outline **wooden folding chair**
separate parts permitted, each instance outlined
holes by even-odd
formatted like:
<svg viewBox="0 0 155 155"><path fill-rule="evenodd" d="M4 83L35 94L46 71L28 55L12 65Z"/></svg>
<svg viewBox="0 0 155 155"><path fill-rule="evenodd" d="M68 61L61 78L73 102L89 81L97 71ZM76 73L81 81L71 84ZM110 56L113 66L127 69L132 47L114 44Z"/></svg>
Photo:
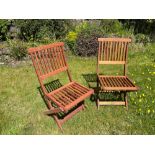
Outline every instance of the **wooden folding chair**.
<svg viewBox="0 0 155 155"><path fill-rule="evenodd" d="M99 45L98 52L97 68L98 84L98 92L97 103L98 109L100 105L124 105L128 108L127 96L127 92L131 91L135 91L138 90L138 87L134 85L132 81L127 77L127 60L128 46L131 41L131 39L127 38L98 38ZM115 76L103 74L100 74L99 70L99 66L102 65L112 65L123 65L124 67L124 75L119 76ZM104 101L100 99L99 94L102 92L106 94L107 93L116 93L116 92L121 95L123 94L123 100L119 101L118 100L112 101L111 100L105 101L104 99Z"/></svg>
<svg viewBox="0 0 155 155"><path fill-rule="evenodd" d="M64 43L62 42L58 42L60 43L55 43L38 47L30 48L28 49L28 53L30 54L36 73L45 99L47 102L49 110L45 111L45 114L50 115L52 115L56 122L59 128L62 130L62 124L78 112L84 109L84 100L88 97L93 94L93 90L86 87L76 82L72 81L71 75L70 75L64 54ZM47 90L44 84L44 80L59 73L66 71L69 79L69 83L53 91L49 92ZM63 118L59 119L58 114L63 112L65 114Z"/></svg>

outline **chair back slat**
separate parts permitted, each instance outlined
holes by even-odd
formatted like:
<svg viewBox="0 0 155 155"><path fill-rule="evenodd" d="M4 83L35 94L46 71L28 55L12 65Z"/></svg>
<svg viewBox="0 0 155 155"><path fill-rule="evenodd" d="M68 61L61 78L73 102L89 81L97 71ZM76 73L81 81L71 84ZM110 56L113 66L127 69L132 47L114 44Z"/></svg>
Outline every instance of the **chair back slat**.
<svg viewBox="0 0 155 155"><path fill-rule="evenodd" d="M40 78L44 79L52 75L54 75L60 72L65 71L69 68L68 67L64 56L64 43L62 42L58 42L60 43L55 43L38 47L30 48L29 47L28 51L32 59L36 72L39 77Z"/></svg>
<svg viewBox="0 0 155 155"><path fill-rule="evenodd" d="M125 38L98 38L99 43L99 47L98 58L99 64L125 64L126 60L126 57L128 49L128 43L132 42L131 41L131 39Z"/></svg>

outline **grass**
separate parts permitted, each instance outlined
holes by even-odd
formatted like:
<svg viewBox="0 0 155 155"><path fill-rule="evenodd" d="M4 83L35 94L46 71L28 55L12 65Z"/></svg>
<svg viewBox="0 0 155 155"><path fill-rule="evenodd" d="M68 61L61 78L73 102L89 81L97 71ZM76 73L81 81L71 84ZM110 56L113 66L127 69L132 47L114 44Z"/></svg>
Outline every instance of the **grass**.
<svg viewBox="0 0 155 155"><path fill-rule="evenodd" d="M95 102L90 100L89 98L84 101L88 109L79 113L72 118L63 125L64 133L61 132L52 118L47 116L43 115L43 111L47 109L45 104L38 90L39 84L33 68L30 61L25 64L22 64L16 67L5 66L1 66L0 69L1 76L0 77L0 133L3 134L77 134L75 135L82 134L155 134L155 65L155 45L152 45L149 51L141 52L137 52L129 51L128 66L128 75L141 89L136 93L129 93L129 110L126 112L125 107L119 106L104 106L100 107L100 110L97 110ZM87 58L83 58L69 54L66 54L69 56L67 58L72 77L76 81L86 86L87 86L87 83L82 75L85 74L94 74L96 70L96 57ZM62 83L66 83L67 79L64 73L60 74L55 79L59 78ZM105 69L108 73L113 72L113 68ZM120 69L116 72L119 73Z"/></svg>

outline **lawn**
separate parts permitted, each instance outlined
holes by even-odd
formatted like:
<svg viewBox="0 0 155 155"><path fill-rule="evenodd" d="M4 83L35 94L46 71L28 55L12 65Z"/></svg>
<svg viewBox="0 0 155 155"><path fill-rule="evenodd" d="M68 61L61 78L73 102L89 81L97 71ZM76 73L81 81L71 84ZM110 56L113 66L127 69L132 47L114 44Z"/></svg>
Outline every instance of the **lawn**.
<svg viewBox="0 0 155 155"><path fill-rule="evenodd" d="M85 100L86 110L82 111L66 122L63 126L64 132L62 133L52 118L44 115L43 111L47 109L38 89L39 84L30 60L15 67L1 65L0 68L0 131L1 134L74 134L78 135L85 134L146 134L155 134L155 45L152 45L149 51L140 52L129 51L128 64L128 75L140 88L139 92L129 93L129 109L127 112L124 106L101 106L99 110L97 110L95 102L89 99L89 98ZM88 87L88 84L84 77L88 74L95 74L96 70L96 57L84 58L76 56L66 52L68 62L72 77L76 81ZM63 73L50 80L59 79L62 84L67 83L67 75ZM104 70L108 73L114 73L113 68L109 67ZM122 71L119 69L116 74ZM90 84L96 85L96 83L92 83Z"/></svg>

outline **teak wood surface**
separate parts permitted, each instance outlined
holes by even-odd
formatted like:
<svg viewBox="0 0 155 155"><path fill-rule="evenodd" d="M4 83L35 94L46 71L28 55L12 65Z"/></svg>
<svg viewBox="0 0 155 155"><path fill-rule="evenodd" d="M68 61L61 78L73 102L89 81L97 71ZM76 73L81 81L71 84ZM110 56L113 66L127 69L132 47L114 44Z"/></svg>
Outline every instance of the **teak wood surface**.
<svg viewBox="0 0 155 155"><path fill-rule="evenodd" d="M30 48L28 49L28 53L30 54L38 79L45 98L48 104L48 106L49 110L45 111L44 113L48 115L52 115L60 129L62 130L62 125L65 121L69 119L78 112L84 109L84 99L85 99L94 93L94 91L76 82L72 81L72 80L65 57L64 52L64 43L62 42L57 42L59 43L54 43L37 47ZM52 76L65 71L66 71L69 79L69 83L51 92L47 92L47 91L44 85L43 81ZM63 119L59 119L56 115L60 112L67 113L67 114ZM51 101L52 103L53 101L56 106L56 107L52 106Z"/></svg>
<svg viewBox="0 0 155 155"><path fill-rule="evenodd" d="M129 38L98 38L98 44L99 42L98 51L97 66L98 86L98 90L99 88L98 94L100 91L104 92L109 91L113 92L114 91L125 92L124 101L100 101L98 97L97 102L98 107L99 109L99 105L124 105L128 106L127 99L127 92L131 91L135 91L139 89L138 87L134 85L134 84L127 76L127 63L128 47L130 42L131 44L131 39ZM104 74L100 74L99 67L100 65L104 65L105 68L107 64L108 65L123 65L124 67L124 71L123 75L117 76L111 76Z"/></svg>

